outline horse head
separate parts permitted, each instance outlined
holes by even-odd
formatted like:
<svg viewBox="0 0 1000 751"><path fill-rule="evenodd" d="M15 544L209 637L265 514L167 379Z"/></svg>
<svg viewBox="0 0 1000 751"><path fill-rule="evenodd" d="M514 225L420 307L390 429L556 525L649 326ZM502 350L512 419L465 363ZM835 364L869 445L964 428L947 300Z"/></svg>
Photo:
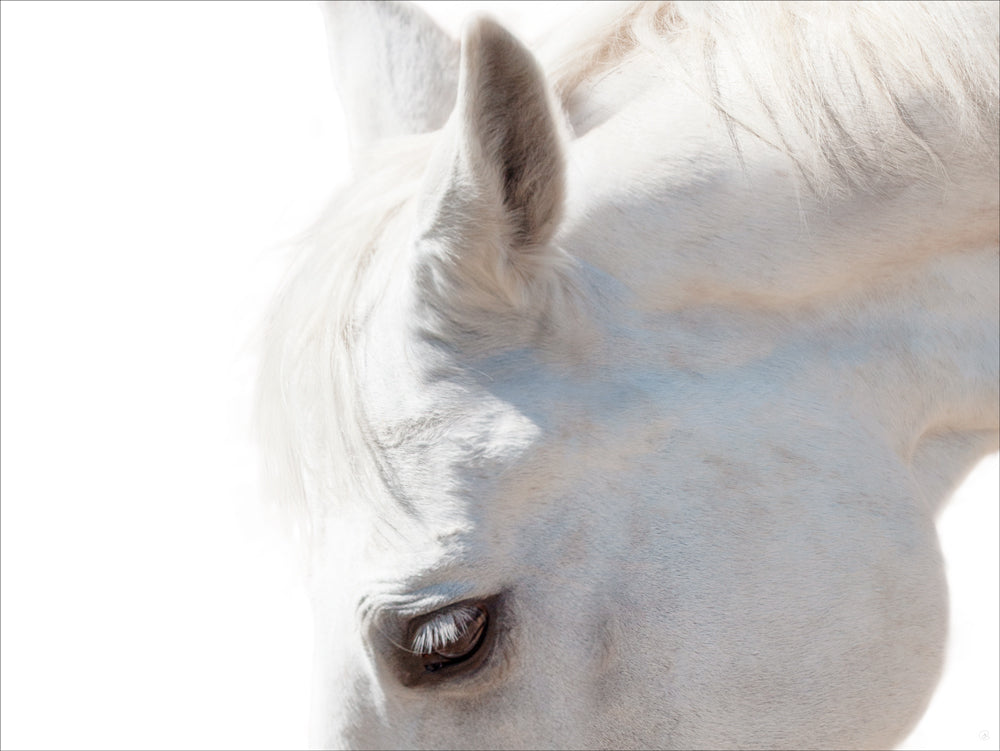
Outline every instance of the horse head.
<svg viewBox="0 0 1000 751"><path fill-rule="evenodd" d="M262 383L262 414L283 489L308 520L316 633L314 743L334 747L887 747L900 739L921 715L941 666L947 599L932 512L972 459L997 447L996 169L963 149L957 135L894 89L870 107L895 134L882 169L852 153L805 158L815 133L781 125L767 95L777 78L741 99L738 48L717 47L700 69L684 64L699 44L677 47L670 64L617 34L620 50L579 41L594 69L569 81L550 75L523 44L492 19L474 18L456 43L415 7L331 2L325 8L335 71L350 129L356 178L318 228L271 319ZM850 100L842 112L818 105L822 127L853 142ZM695 10L675 32L694 34ZM951 169L947 191L935 177L938 167ZM599 50L622 65L601 71ZM787 106L805 108L811 89ZM666 3L655 20L680 12Z"/></svg>

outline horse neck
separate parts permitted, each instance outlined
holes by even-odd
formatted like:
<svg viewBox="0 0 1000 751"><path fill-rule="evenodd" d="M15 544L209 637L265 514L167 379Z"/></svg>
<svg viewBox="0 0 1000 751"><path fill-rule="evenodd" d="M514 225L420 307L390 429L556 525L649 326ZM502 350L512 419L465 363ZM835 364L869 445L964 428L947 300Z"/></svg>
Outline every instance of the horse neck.
<svg viewBox="0 0 1000 751"><path fill-rule="evenodd" d="M959 151L942 180L888 181L879 192L809 192L788 155L761 140L743 139L739 160L724 123L712 108L679 83L643 90L624 81L593 92L597 101L572 113L579 136L570 148L571 180L567 221L559 242L594 272L595 283L619 301L647 344L653 335L672 367L693 371L736 367L756 358L795 357L807 380L828 384L870 430L880 432L913 472L929 503L936 503L962 477L972 461L997 448L1000 419L997 232L998 189L995 165ZM617 336L611 348L632 348L633 337Z"/></svg>

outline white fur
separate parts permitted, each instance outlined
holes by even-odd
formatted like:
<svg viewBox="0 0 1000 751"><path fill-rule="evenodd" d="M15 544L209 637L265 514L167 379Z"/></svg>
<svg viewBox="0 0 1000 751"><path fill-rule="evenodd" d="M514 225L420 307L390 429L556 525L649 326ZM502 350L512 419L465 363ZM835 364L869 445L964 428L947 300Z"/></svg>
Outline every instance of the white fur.
<svg viewBox="0 0 1000 751"><path fill-rule="evenodd" d="M529 52L493 22L478 19L465 29L460 60L414 10L375 4L365 39L419 29L421 56L408 58L412 45L352 47L359 70L405 71L414 106L393 105L413 137L388 124L357 160L359 177L311 233L269 320L262 371L260 417L276 493L296 510L309 544L317 633L314 741L330 747L889 747L918 720L938 676L945 628L945 591L933 515L973 461L998 445L998 322L997 5L688 4L601 8L561 50L546 51L549 83ZM399 655L379 641L420 616L458 627L449 604L498 596L504 603L496 650L467 682L405 685L393 667ZM441 70L456 80L458 106L440 131ZM354 89L344 104L370 114L373 92Z"/></svg>

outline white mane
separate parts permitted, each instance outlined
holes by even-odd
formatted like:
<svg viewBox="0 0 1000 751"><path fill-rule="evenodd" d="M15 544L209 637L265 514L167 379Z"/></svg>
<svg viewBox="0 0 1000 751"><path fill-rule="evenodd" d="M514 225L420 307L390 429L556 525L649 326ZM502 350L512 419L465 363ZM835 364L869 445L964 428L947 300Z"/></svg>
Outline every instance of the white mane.
<svg viewBox="0 0 1000 751"><path fill-rule="evenodd" d="M559 35L566 43L548 51L550 74L564 102L586 89L585 82L607 75L642 54L654 54L671 66L664 75L676 75L679 62L694 89L710 100L726 123L737 151L742 137L760 137L791 156L812 191L873 189L886 179L945 178L941 159L921 125L933 113L940 124L953 132L954 143L973 140L982 159L996 159L1000 92L1000 67L996 41L1000 28L1000 3L889 2L875 3L813 2L654 2L606 6L586 20L582 35ZM766 130L744 119L741 97L746 91L769 117Z"/></svg>

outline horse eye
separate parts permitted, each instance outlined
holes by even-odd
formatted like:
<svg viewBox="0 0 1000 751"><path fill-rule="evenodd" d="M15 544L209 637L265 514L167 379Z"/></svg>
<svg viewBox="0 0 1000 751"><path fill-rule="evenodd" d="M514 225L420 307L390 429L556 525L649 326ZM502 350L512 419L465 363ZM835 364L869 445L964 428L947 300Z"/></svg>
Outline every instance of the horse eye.
<svg viewBox="0 0 1000 751"><path fill-rule="evenodd" d="M484 641L489 621L488 610L484 603L457 605L435 613L417 626L411 638L411 651L420 657L425 672L433 672L465 662L475 654Z"/></svg>

